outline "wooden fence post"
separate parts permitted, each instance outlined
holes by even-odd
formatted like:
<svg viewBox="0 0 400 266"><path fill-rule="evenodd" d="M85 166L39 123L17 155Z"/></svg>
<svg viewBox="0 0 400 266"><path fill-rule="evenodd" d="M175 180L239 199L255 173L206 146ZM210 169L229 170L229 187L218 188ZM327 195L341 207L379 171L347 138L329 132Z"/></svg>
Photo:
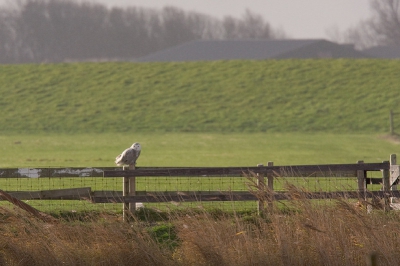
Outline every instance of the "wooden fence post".
<svg viewBox="0 0 400 266"><path fill-rule="evenodd" d="M358 186L359 197L363 197L361 198L365 201L367 200L366 195L366 187L367 189L366 182L366 178L365 171L363 170L357 170L357 174ZM365 162L363 161L357 161L358 164L362 164Z"/></svg>
<svg viewBox="0 0 400 266"><path fill-rule="evenodd" d="M268 207L270 212L274 211L273 210L273 205L274 197L273 193L274 189L274 178L273 173L268 173L267 176L267 183L269 191ZM271 162L268 162L267 166L271 167L273 166L273 162L269 161Z"/></svg>
<svg viewBox="0 0 400 266"><path fill-rule="evenodd" d="M265 195L265 192L267 192L268 208L269 212L273 211L273 202L274 198L273 191L273 174L268 172L267 177L267 186L265 183L265 178L264 174L257 174L257 187L260 191L260 195ZM265 201L262 197L260 201L260 198L257 203L257 207L258 213L259 215L263 214L265 206ZM273 166L273 162L268 162L267 166ZM263 164L259 164L256 166L260 167L263 167Z"/></svg>
<svg viewBox="0 0 400 266"><path fill-rule="evenodd" d="M134 177L130 177L126 176L124 177L123 178L123 197L130 196L134 196L136 193L136 178ZM123 205L123 220L125 221L129 221L129 219L135 211L136 209L136 203L134 202L124 202ZM135 169L135 165L129 165L128 170L133 170ZM127 170L124 165L123 170Z"/></svg>
<svg viewBox="0 0 400 266"><path fill-rule="evenodd" d="M376 266L378 265L377 260L378 256L377 253L373 252L369 254L366 259L367 266Z"/></svg>
<svg viewBox="0 0 400 266"><path fill-rule="evenodd" d="M262 215L264 212L264 206L265 202L263 198L265 186L265 181L264 174L258 173L257 174L257 188L260 196L257 202L257 209L258 215ZM262 167L265 165L261 164L258 164L257 167Z"/></svg>
<svg viewBox="0 0 400 266"><path fill-rule="evenodd" d="M397 186L396 184L399 177L399 170L397 166L396 167L397 162L397 158L396 154L391 154L390 157L390 190L393 191L397 191ZM397 197L391 197L390 200L391 203L398 203Z"/></svg>
<svg viewBox="0 0 400 266"><path fill-rule="evenodd" d="M383 185L382 189L384 194L383 200L384 198L384 209L385 211L389 211L390 209L390 193L390 174L389 169L383 169L382 172L382 181ZM388 161L383 161L383 163L388 163Z"/></svg>

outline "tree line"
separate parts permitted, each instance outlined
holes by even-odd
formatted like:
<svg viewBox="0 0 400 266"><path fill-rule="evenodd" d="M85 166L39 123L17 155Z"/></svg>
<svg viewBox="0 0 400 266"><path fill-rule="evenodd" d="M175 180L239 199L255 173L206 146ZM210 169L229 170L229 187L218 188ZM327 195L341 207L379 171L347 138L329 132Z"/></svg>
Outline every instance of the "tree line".
<svg viewBox="0 0 400 266"><path fill-rule="evenodd" d="M343 32L331 32L331 39L341 42L352 43L360 50L374 46L400 46L400 0L370 0L370 5L372 13L371 17L361 21L355 26Z"/></svg>
<svg viewBox="0 0 400 266"><path fill-rule="evenodd" d="M229 16L219 19L208 15L195 12L188 12L172 6L156 9L136 7L120 8L109 8L104 5L87 2L77 2L73 0L9 0L8 5L0 7L0 63L4 64L102 60L132 60L150 53L193 40L206 39L249 39L253 38L272 39L281 39L287 37L283 30L275 29L259 15L248 10L239 18ZM330 39L338 42L353 43L358 50L377 45L389 46L400 45L400 0L369 0L373 13L372 17L362 21L357 25L343 32L330 32Z"/></svg>
<svg viewBox="0 0 400 266"><path fill-rule="evenodd" d="M121 8L109 8L101 4L86 2L76 2L72 0L20 0L15 2L10 1L8 5L0 8L0 63L31 63L77 61L94 60L130 60L169 47L193 40L204 39L245 39L253 38L274 39L286 37L283 31L274 29L264 20L262 16L247 10L241 18L227 16L221 19L195 12L187 12L175 7L165 7L161 9L154 9L137 7Z"/></svg>

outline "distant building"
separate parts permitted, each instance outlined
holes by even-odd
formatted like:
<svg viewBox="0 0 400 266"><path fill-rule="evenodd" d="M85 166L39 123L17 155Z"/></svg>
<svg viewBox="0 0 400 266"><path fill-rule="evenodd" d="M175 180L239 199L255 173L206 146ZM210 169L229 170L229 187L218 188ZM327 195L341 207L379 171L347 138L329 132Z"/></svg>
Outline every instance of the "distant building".
<svg viewBox="0 0 400 266"><path fill-rule="evenodd" d="M376 46L363 50L362 52L373 57L379 58L396 59L400 59L400 46Z"/></svg>
<svg viewBox="0 0 400 266"><path fill-rule="evenodd" d="M193 41L153 53L143 57L138 58L134 61L143 62L163 62L186 61L202 61L225 60L238 60L242 59L255 60L271 59L306 58L363 58L374 57L355 50L353 45L343 45L321 39L299 40L291 40L287 39L281 40L266 40L252 39L250 40L201 40Z"/></svg>

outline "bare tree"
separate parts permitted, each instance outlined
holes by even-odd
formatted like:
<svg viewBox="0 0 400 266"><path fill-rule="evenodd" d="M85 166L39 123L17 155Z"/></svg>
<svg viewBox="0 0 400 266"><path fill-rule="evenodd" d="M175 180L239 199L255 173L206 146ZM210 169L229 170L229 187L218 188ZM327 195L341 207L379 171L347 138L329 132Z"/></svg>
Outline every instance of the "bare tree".
<svg viewBox="0 0 400 266"><path fill-rule="evenodd" d="M400 0L372 0L372 8L374 11L377 20L372 21L372 26L377 35L378 40L383 44L388 45L400 45Z"/></svg>
<svg viewBox="0 0 400 266"><path fill-rule="evenodd" d="M13 62L14 57L14 53L15 51L13 46L14 42L14 37L12 23L12 13L11 13L6 10L0 10L0 62L6 63L10 63Z"/></svg>
<svg viewBox="0 0 400 266"><path fill-rule="evenodd" d="M400 0L371 0L370 4L373 14L371 18L359 22L357 26L349 29L341 34L334 31L330 31L330 38L337 41L354 43L356 48L362 49L378 45L400 45Z"/></svg>
<svg viewBox="0 0 400 266"><path fill-rule="evenodd" d="M162 36L165 47L176 45L182 43L193 40L200 39L203 37L203 32L205 31L203 22L201 23L204 18L200 15L196 13L188 13L184 11L174 7L169 6L162 9L161 13L162 31Z"/></svg>
<svg viewBox="0 0 400 266"><path fill-rule="evenodd" d="M58 62L73 58L79 58L83 59L96 56L102 51L96 43L101 43L103 23L107 9L100 5L96 5L85 3L80 4L67 0L57 0L53 1L37 0L28 0L22 3L17 13L14 17L14 31L16 36L14 41L18 56L18 62Z"/></svg>
<svg viewBox="0 0 400 266"><path fill-rule="evenodd" d="M266 39L273 39L284 38L285 34L280 31L272 29L269 23L265 22L262 16L254 13L247 9L241 19L237 19L230 16L225 17L222 21L222 24L224 31L223 39L259 39L261 38Z"/></svg>

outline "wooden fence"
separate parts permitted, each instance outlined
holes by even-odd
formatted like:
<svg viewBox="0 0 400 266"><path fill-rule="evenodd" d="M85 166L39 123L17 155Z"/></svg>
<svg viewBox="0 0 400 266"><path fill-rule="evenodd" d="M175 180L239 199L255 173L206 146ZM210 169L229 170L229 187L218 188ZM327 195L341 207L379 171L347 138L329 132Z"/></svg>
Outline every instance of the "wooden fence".
<svg viewBox="0 0 400 266"><path fill-rule="evenodd" d="M187 167L183 168L169 167L139 167L134 170L124 170L115 167L95 168L27 168L0 169L0 178L14 178L93 177L103 178L124 177L125 185L120 187L127 191L92 191L91 187L57 189L51 190L27 191L3 191L13 197L20 200L42 199L49 200L59 199L72 200L87 200L94 203L124 203L124 211L134 212L135 203L139 202L146 203L176 201L174 202L211 201L258 201L260 209L265 202L259 201L260 197L270 202L277 200L289 200L293 198L293 194L283 191L274 191L274 182L276 178L289 178L298 177L310 179L315 178L356 178L358 188L353 191L318 191L314 192L300 191L295 195L312 199L328 199L342 197L364 199L375 197L385 198L385 204L389 204L390 197L400 197L397 185L399 178L399 167L396 163L396 155L392 154L389 161L385 161L381 163L364 163L363 161L353 164L298 165L286 166L274 166L271 161L267 166L259 165L255 167ZM171 192L155 191L135 191L136 177L184 177L188 178L197 177L242 177L244 176L257 181L255 187L260 191L175 191ZM381 184L381 190L371 191L366 188L370 184ZM382 172L379 177L368 177L368 172ZM0 194L0 198L7 200L5 196Z"/></svg>

